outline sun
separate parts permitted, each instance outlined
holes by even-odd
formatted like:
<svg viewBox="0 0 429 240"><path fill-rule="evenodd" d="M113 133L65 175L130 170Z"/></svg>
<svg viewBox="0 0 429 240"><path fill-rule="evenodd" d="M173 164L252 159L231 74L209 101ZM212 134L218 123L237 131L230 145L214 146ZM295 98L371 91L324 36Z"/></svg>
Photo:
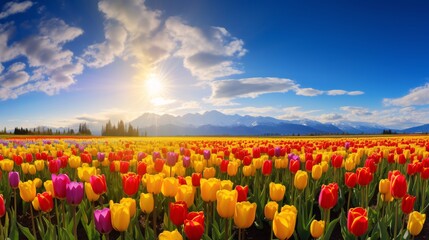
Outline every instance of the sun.
<svg viewBox="0 0 429 240"><path fill-rule="evenodd" d="M149 92L149 94L154 95L158 94L162 92L164 88L164 85L161 78L159 78L156 74L152 74L146 79L145 83L147 92Z"/></svg>

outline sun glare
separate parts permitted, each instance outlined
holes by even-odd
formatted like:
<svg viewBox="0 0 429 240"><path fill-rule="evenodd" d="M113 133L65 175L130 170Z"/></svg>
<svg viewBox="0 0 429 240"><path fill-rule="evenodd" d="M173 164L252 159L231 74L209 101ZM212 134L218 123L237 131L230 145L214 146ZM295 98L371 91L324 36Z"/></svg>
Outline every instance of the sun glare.
<svg viewBox="0 0 429 240"><path fill-rule="evenodd" d="M148 93L153 94L160 94L164 87L161 79L156 75L152 74L152 76L151 74L147 80L146 78L146 89Z"/></svg>

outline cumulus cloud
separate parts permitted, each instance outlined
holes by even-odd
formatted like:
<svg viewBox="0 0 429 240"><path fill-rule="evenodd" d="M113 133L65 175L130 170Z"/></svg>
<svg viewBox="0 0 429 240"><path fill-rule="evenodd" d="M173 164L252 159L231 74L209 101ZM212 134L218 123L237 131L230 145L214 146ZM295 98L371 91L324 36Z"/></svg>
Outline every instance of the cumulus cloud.
<svg viewBox="0 0 429 240"><path fill-rule="evenodd" d="M400 106L405 107L409 106L428 105L429 103L429 82L424 85L410 90L408 94L402 97L398 98L387 98L383 99L383 103L388 106Z"/></svg>
<svg viewBox="0 0 429 240"><path fill-rule="evenodd" d="M357 95L361 95L365 93L361 91L353 91L337 90L329 90L325 92L327 93L326 94L331 96L342 95L350 95L354 96Z"/></svg>
<svg viewBox="0 0 429 240"><path fill-rule="evenodd" d="M106 20L105 25L105 41L89 46L85 51L83 57L89 67L102 67L112 62L117 57L132 61L134 66L149 72L159 63L171 57L177 57L183 60L183 67L189 70L191 74L199 79L208 80L237 74L242 72L234 61L246 53L243 41L232 36L224 27L213 27L206 31L188 24L178 17L170 17L163 19L160 11L147 8L143 0L128 0L120 2L112 0L101 0L98 5L99 10L103 13Z"/></svg>
<svg viewBox="0 0 429 240"><path fill-rule="evenodd" d="M307 96L315 96L323 94L323 91L318 90L313 88L299 88L296 90L296 94L298 95Z"/></svg>
<svg viewBox="0 0 429 240"><path fill-rule="evenodd" d="M293 80L284 78L261 77L259 78L250 78L236 79L220 80L211 82L212 93L210 99L212 102L227 102L224 100L230 100L236 98L245 98L247 97L254 98L267 93L283 93L291 91L297 95L306 96L316 96L324 94L331 95L340 95L338 94L330 94L330 92L335 91L338 93L342 91L342 94L356 95L344 90L332 90L326 91L310 88L303 88Z"/></svg>
<svg viewBox="0 0 429 240"><path fill-rule="evenodd" d="M343 116L339 114L334 113L330 113L328 114L324 114L320 115L320 120L325 121L337 121L343 119Z"/></svg>
<svg viewBox="0 0 429 240"><path fill-rule="evenodd" d="M254 98L262 94L268 93L279 92L285 92L296 89L298 86L293 80L280 78L244 78L246 79L228 80L216 81L212 82L212 93L211 98L214 99L219 98L223 98L227 99L239 97L250 97Z"/></svg>
<svg viewBox="0 0 429 240"><path fill-rule="evenodd" d="M60 90L68 87L75 82L74 76L82 73L83 67L79 60L75 58L73 52L64 48L64 44L75 39L83 33L81 29L70 26L60 19L53 18L41 21L38 27L38 33L27 37L22 40L14 42L10 45L7 45L11 33L14 26L10 23L0 27L0 49L5 50L6 54L1 58L1 62L12 61L8 71L1 74L0 78L5 79L1 81L0 99L16 98L18 96L33 91L41 91L51 95L56 93ZM24 62L14 62L18 57L22 57L26 59L30 68L25 68Z"/></svg>
<svg viewBox="0 0 429 240"><path fill-rule="evenodd" d="M340 107L340 109L349 113L353 115L360 116L367 116L372 115L372 111L371 113L367 108L362 107L350 106L342 106L344 107Z"/></svg>
<svg viewBox="0 0 429 240"><path fill-rule="evenodd" d="M30 1L16 2L10 1L12 2L8 2L4 5L3 10L4 11L0 12L0 19L2 19L15 14L24 12L32 6L34 4Z"/></svg>

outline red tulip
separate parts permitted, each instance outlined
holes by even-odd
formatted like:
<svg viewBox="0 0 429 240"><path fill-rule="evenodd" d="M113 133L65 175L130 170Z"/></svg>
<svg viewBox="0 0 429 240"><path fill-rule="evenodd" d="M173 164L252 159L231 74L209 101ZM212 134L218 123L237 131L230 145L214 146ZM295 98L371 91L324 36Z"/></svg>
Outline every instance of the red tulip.
<svg viewBox="0 0 429 240"><path fill-rule="evenodd" d="M100 175L94 175L90 176L90 183L93 190L95 194L100 195L106 192L107 192L107 185L106 180L104 174Z"/></svg>
<svg viewBox="0 0 429 240"><path fill-rule="evenodd" d="M300 160L297 160L291 159L289 163L289 167L290 173L291 171L294 175L299 169L300 171Z"/></svg>
<svg viewBox="0 0 429 240"><path fill-rule="evenodd" d="M12 158L16 165L20 166L23 162L23 158L22 157L18 155L14 155Z"/></svg>
<svg viewBox="0 0 429 240"><path fill-rule="evenodd" d="M177 226L179 226L183 224L185 219L186 219L188 212L188 210L186 202L182 201L177 201L179 202L170 202L169 208L170 210L170 219L173 224Z"/></svg>
<svg viewBox="0 0 429 240"><path fill-rule="evenodd" d="M187 185L186 179L182 176L178 176L178 181L179 185Z"/></svg>
<svg viewBox="0 0 429 240"><path fill-rule="evenodd" d="M128 173L130 164L128 161L120 161L120 172L124 174L124 173Z"/></svg>
<svg viewBox="0 0 429 240"><path fill-rule="evenodd" d="M311 172L312 171L313 163L315 161L311 160L307 160L305 164L306 171Z"/></svg>
<svg viewBox="0 0 429 240"><path fill-rule="evenodd" d="M358 181L357 181L359 185L364 186L368 185L372 180L373 179L373 175L368 167L361 167L356 170L357 178Z"/></svg>
<svg viewBox="0 0 429 240"><path fill-rule="evenodd" d="M61 160L57 159L55 160L50 160L48 163L48 168L50 172L50 173L55 174L57 174L59 171L61 167Z"/></svg>
<svg viewBox="0 0 429 240"><path fill-rule="evenodd" d="M201 173L192 173L192 184L194 187L198 187L200 186L200 182L202 175Z"/></svg>
<svg viewBox="0 0 429 240"><path fill-rule="evenodd" d="M406 159L404 154L400 154L398 157L398 163L401 164L405 164L406 163Z"/></svg>
<svg viewBox="0 0 429 240"><path fill-rule="evenodd" d="M366 158L365 164L364 166L368 168L369 168L370 172L374 174L376 172L377 168L377 166L375 160L372 158L368 158L367 160Z"/></svg>
<svg viewBox="0 0 429 240"><path fill-rule="evenodd" d="M243 161L243 165L245 166L249 166L252 162L252 157L249 155L248 155L244 157L242 163Z"/></svg>
<svg viewBox="0 0 429 240"><path fill-rule="evenodd" d="M252 152L253 158L260 158L261 154L261 152L260 148L253 148Z"/></svg>
<svg viewBox="0 0 429 240"><path fill-rule="evenodd" d="M26 162L32 162L33 160L33 155L31 153L27 153L25 157L26 158Z"/></svg>
<svg viewBox="0 0 429 240"><path fill-rule="evenodd" d="M81 162L85 163L89 163L88 164L92 162L92 158L90 154L88 153L82 153L80 154Z"/></svg>
<svg viewBox="0 0 429 240"><path fill-rule="evenodd" d="M38 200L40 209L44 212L49 212L53 209L54 205L52 194L49 192L42 192L44 193L39 194L41 193L37 194L37 196Z"/></svg>
<svg viewBox="0 0 429 240"><path fill-rule="evenodd" d="M237 201L238 202L240 202L247 201L247 197L249 188L248 187L247 185L243 187L244 186L238 185L235 187L235 191L236 189L238 194Z"/></svg>
<svg viewBox="0 0 429 240"><path fill-rule="evenodd" d="M0 194L0 218L4 216L6 213L5 201L3 196L4 195Z"/></svg>
<svg viewBox="0 0 429 240"><path fill-rule="evenodd" d="M354 188L357 183L357 174L353 172L346 172L345 175L345 185L349 188Z"/></svg>
<svg viewBox="0 0 429 240"><path fill-rule="evenodd" d="M227 171L228 166L230 161L228 160L222 160L220 166L220 170L222 173L226 173Z"/></svg>
<svg viewBox="0 0 429 240"><path fill-rule="evenodd" d="M144 162L138 162L137 167L137 171L138 175L142 177L147 171L147 164Z"/></svg>
<svg viewBox="0 0 429 240"><path fill-rule="evenodd" d="M163 171L163 167L164 167L165 160L161 159L162 158L157 158L154 163L154 168L157 173L158 171L158 173Z"/></svg>
<svg viewBox="0 0 429 240"><path fill-rule="evenodd" d="M132 172L125 174L122 175L122 183L124 192L129 196L131 196L137 193L139 187L140 179L138 175Z"/></svg>
<svg viewBox="0 0 429 240"><path fill-rule="evenodd" d="M348 229L352 234L356 236L360 236L364 234L367 230L368 226L368 221L367 212L364 208L358 207L354 208L350 208L348 213L347 226Z"/></svg>
<svg viewBox="0 0 429 240"><path fill-rule="evenodd" d="M405 195L407 191L407 182L405 176L398 171L393 174L391 174L390 179L390 183L391 181L390 187L391 195L396 198L403 198Z"/></svg>
<svg viewBox="0 0 429 240"><path fill-rule="evenodd" d="M187 237L191 240L197 240L201 239L204 232L205 225L204 222L204 213L200 211L201 212L190 212L187 216L187 217L184 221L184 231Z"/></svg>
<svg viewBox="0 0 429 240"><path fill-rule="evenodd" d="M319 206L323 208L324 209L330 209L334 207L337 203L338 199L338 184L336 183L331 183L328 185L322 185L320 194L319 195Z"/></svg>
<svg viewBox="0 0 429 240"><path fill-rule="evenodd" d="M331 163L334 168L341 168L342 166L343 160L343 156L339 155L333 155L331 158Z"/></svg>
<svg viewBox="0 0 429 240"><path fill-rule="evenodd" d="M410 163L408 164L407 165L407 175L412 176L416 174L416 165L414 163Z"/></svg>
<svg viewBox="0 0 429 240"><path fill-rule="evenodd" d="M421 178L425 180L429 179L429 167L423 167L421 171L421 175L420 173Z"/></svg>
<svg viewBox="0 0 429 240"><path fill-rule="evenodd" d="M271 160L265 160L263 163L262 170L262 174L266 176L271 174L272 170L272 167L273 165Z"/></svg>
<svg viewBox="0 0 429 240"><path fill-rule="evenodd" d="M408 194L404 194L406 195L402 198L401 207L401 208L404 214L408 214L412 212L414 209L414 205L416 198L417 197Z"/></svg>

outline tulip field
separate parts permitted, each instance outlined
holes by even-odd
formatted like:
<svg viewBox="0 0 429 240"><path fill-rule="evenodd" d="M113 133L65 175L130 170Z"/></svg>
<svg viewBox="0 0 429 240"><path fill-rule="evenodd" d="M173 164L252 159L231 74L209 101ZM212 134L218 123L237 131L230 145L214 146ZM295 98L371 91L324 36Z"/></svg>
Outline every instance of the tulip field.
<svg viewBox="0 0 429 240"><path fill-rule="evenodd" d="M126 138L45 138L41 137L0 139L0 239L188 239L192 240L247 239L428 239L429 229L426 219L429 203L428 181L429 177L429 138L423 135L399 136L361 136L274 138L218 137Z"/></svg>

